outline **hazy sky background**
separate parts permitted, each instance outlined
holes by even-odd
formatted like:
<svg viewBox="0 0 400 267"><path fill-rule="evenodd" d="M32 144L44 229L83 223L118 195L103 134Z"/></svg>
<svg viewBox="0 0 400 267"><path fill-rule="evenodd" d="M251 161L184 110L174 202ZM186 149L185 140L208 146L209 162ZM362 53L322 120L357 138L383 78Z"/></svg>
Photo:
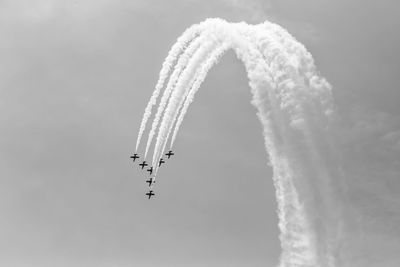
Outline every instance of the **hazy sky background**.
<svg viewBox="0 0 400 267"><path fill-rule="evenodd" d="M169 49L184 29L209 17L220 17L230 21L262 22L267 19L283 26L312 52L320 73L333 85L335 99L341 119L337 135L348 150L344 152L348 165L363 179L361 169L368 178L354 202L367 203L362 207L373 215L358 219L373 218L370 229L377 231L376 239L379 246L384 246L386 237L376 229L381 226L381 232L400 234L398 224L399 182L400 150L400 92L399 88L400 52L398 1L340 0L279 0L261 1L239 0L200 1L106 0L62 1L58 0L0 1L0 197L0 266L86 266L276 266L279 256L279 247L275 197L260 124L250 103L250 93L244 68L231 51L210 73L187 115L177 139L174 157L159 171L155 199L145 199L147 175L130 162L129 156L133 151L142 114L156 82L161 65ZM368 199L373 199L376 207L368 206ZM393 249L388 255L397 255Z"/></svg>

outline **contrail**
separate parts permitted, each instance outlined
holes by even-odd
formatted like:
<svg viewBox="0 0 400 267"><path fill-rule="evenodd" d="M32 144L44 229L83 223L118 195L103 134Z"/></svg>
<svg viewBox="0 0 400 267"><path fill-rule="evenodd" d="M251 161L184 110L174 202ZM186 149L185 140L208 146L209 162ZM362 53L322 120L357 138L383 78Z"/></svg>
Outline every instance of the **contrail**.
<svg viewBox="0 0 400 267"><path fill-rule="evenodd" d="M146 109L139 132L137 148L151 111L151 107L155 104L161 89L168 78L168 83L160 102L150 131L145 154L150 148L153 137L158 129L152 162L156 174L158 169L157 164L169 140L172 147L189 106L209 71L219 60L227 50L232 49L244 64L252 94L252 104L257 108L257 115L262 125L265 145L273 171L273 179L277 198L281 248L280 267L305 266L333 267L337 266L341 236L341 210L334 196L341 190L333 182L339 176L338 166L332 166L333 153L330 143L330 135L328 131L334 109L331 93L331 87L327 81L319 76L310 53L286 31L278 25L268 22L257 25L249 25L245 23L229 23L220 19L210 19L184 33L183 40L174 45L165 61L155 90ZM177 62L171 75L173 62Z"/></svg>

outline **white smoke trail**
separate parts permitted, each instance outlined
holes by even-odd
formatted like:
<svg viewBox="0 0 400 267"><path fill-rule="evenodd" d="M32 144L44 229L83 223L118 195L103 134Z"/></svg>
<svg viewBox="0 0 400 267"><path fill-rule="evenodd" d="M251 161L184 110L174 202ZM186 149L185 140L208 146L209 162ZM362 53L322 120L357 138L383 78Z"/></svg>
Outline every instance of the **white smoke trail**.
<svg viewBox="0 0 400 267"><path fill-rule="evenodd" d="M305 149L307 157L298 157L297 161L303 161L301 165L304 166L311 165L303 159L309 159L313 165L307 168L309 173L311 169L316 173L306 177L318 177L318 183L310 181L313 186L318 186L314 192L312 192L314 198L319 200L312 203L323 203L323 205L315 205L314 210L318 210L321 222L313 221L313 228L318 231L317 237L324 240L318 244L319 255L327 255L322 265L325 266L334 266L334 259L324 251L335 251L340 239L340 211L337 207L337 203L333 203L330 198L325 196L337 195L341 189L337 186L338 180L333 181L333 175L336 179L340 176L337 169L329 167L326 160L333 160L332 148L326 128L333 110L331 97L330 93L331 89L330 85L323 79L315 75L315 67L311 56L302 45L295 42L293 38L286 38L290 35L286 33L285 38L280 40L283 50L279 54L285 56L279 60L279 64L273 65L277 68L272 72L276 73L280 69L284 69L287 77L282 80L282 76L278 77L278 89L277 94L280 100L282 109L287 111L292 117L290 125L294 128L298 129L304 137L304 141L307 145ZM259 39L256 43L263 46L263 41ZM303 178L302 183L307 179ZM298 119L306 118L302 121ZM265 51L274 51L266 49ZM331 166L337 166L336 163ZM296 55L295 59L292 55ZM325 243L325 247L321 245Z"/></svg>
<svg viewBox="0 0 400 267"><path fill-rule="evenodd" d="M229 43L224 42L221 44L207 56L206 59L197 70L188 84L192 85L185 88L188 88L182 93L183 97L182 97L180 102L177 106L177 110L179 110L181 106L180 116L180 120L176 123L174 135L176 135L184 116L190 103L193 99L195 93L200 86L202 82L206 76L210 68L217 63L219 59L223 54L229 47ZM178 117L178 113L176 113L174 118L171 121L171 126L173 126ZM155 174L157 174L158 168L156 162L160 159L156 157L157 160L152 164L156 166L155 169ZM165 139L166 141L171 132L172 128L171 127ZM165 142L161 151L164 151L166 146L167 142ZM157 179L155 175L154 180ZM201 57L204 59L206 57Z"/></svg>
<svg viewBox="0 0 400 267"><path fill-rule="evenodd" d="M266 144L273 167L275 184L277 191L278 204L280 212L278 215L280 220L281 238L282 247L283 251L281 261L283 266L294 266L298 264L300 266L327 266L319 264L324 261L318 255L314 229L311 227L307 210L307 206L301 205L305 200L300 198L298 190L295 184L297 179L302 177L303 170L296 168L296 162L299 158L292 149L295 145L289 144L293 140L289 134L292 130L287 127L288 123L287 115L283 111L276 96L267 91L275 91L275 84L276 76L279 72L269 70L265 63L263 57L251 48L254 44L245 44L240 38L234 42L238 45L234 48L239 57L245 63L253 94L253 103L259 111L258 115L260 119L264 124L265 130L272 125L275 131L274 135L279 137L280 141L267 142L274 137L270 132L265 134ZM265 99L269 99L269 105L263 103ZM268 90L267 81L272 90ZM264 97L263 94L268 94L268 98ZM269 106L269 112L264 110Z"/></svg>
<svg viewBox="0 0 400 267"><path fill-rule="evenodd" d="M146 126L147 122L151 115L152 108L156 103L161 90L162 89L170 71L172 69L173 65L177 58L183 51L189 42L190 44L204 29L208 29L209 25L216 22L221 20L217 18L212 18L204 21L199 24L193 25L187 29L185 31L177 40L170 50L167 56L162 65L157 83L154 91L146 107L140 126L136 144L135 151L137 151L139 145ZM147 147L145 155L149 149Z"/></svg>
<svg viewBox="0 0 400 267"><path fill-rule="evenodd" d="M159 75L159 79L155 87L155 89L146 107L140 127L136 144L136 152L139 145L148 120L151 115L152 108L156 103L158 96L160 92L163 87L165 81L168 77L168 74L173 65L173 63L177 57L181 52L184 48L186 44L192 40L199 32L199 25L194 25L189 28L179 37L177 41L170 50L167 57L163 63L162 68Z"/></svg>
<svg viewBox="0 0 400 267"><path fill-rule="evenodd" d="M145 152L145 157L146 157L161 117L167 104L171 94L175 86L178 79L182 72L186 67L190 59L193 55L204 42L208 35L204 34L202 36L192 42L187 48L184 53L180 56L172 74L169 79L167 86L161 99L160 103L158 107L157 112L153 121L151 129L149 133L148 139Z"/></svg>
<svg viewBox="0 0 400 267"><path fill-rule="evenodd" d="M197 70L200 66L205 57L211 49L215 49L217 43L224 34L223 30L228 30L223 27L224 23L219 22L210 27L210 31L202 47L197 51L195 53L182 74L170 98L161 123L158 134L152 161L153 165L156 165L162 154L165 148L167 140L172 129L173 123L178 113L184 98L186 90L189 90L190 81L195 78L194 76ZM158 169L156 166L156 174Z"/></svg>
<svg viewBox="0 0 400 267"><path fill-rule="evenodd" d="M265 144L273 170L273 179L276 192L282 253L280 267L297 266L312 266L331 267L336 266L336 257L340 241L340 211L333 199L336 189L332 181L338 173L335 167L329 167L328 161L332 161L327 130L332 112L331 88L327 82L318 76L311 55L288 33L277 25L266 22L260 25L248 25L244 23L230 24L221 20L212 20L180 57L163 96L152 127L146 149L146 154L163 113L153 154L153 166L157 166L158 161L164 150L176 119L177 121L171 139L172 146L188 108L208 72L228 48L232 48L240 60L244 63L253 97L252 103L257 109L257 115L263 125Z"/></svg>
<svg viewBox="0 0 400 267"><path fill-rule="evenodd" d="M193 101L196 93L207 75L208 71L216 64L217 64L220 58L225 52L229 47L229 43L225 43L212 52L212 54L208 58L206 62L205 61L196 75L196 78L191 88L186 97L184 104L180 113L177 121L175 127L171 140L170 148L172 148L174 142L177 134L182 123L189 106Z"/></svg>
<svg viewBox="0 0 400 267"><path fill-rule="evenodd" d="M136 152L139 145L148 120L151 115L151 111L153 106L155 105L160 92L164 85L165 81L168 77L168 75L173 66L173 64L180 53L185 49L186 45L192 41L196 36L200 34L203 29L206 28L207 24L213 20L208 20L199 24L193 25L187 29L185 31L177 40L170 50L166 58L163 63L155 89L146 107L139 130L138 136L136 144Z"/></svg>
<svg viewBox="0 0 400 267"><path fill-rule="evenodd" d="M310 180L310 185L319 186L315 192L306 192L300 195L313 195L314 198L318 197L320 202L324 202L323 208L313 207L313 212L318 209L318 213L324 218L324 223L319 223L314 220L311 221L314 231L318 231L316 237L324 240L318 243L319 265L326 266L334 266L334 261L328 251L334 251L338 241L338 230L340 226L335 224L339 222L340 213L329 200L335 186L331 183L333 170L326 171L327 165L321 160L329 155L320 156L322 151L328 151L325 138L327 134L322 132L331 111L330 85L316 76L310 75L315 69L312 58L302 45L295 42L293 38L288 38L289 34L285 33L285 42L278 38L280 44L275 50L267 46L272 42L265 43L261 38L255 42L263 50L271 53L265 54L265 58L270 58L272 73L278 73L274 78L277 85L275 93L280 103L280 109L289 115L289 123L282 124L281 131L281 137L285 138L290 150L297 145L299 140L303 139L307 146L303 149L308 156L297 155L298 151L286 152L287 155L291 155L297 163L301 162L300 166L308 171L313 170L315 174L308 174L302 178L301 183L306 184L308 177L318 177L318 184ZM299 130L294 141L287 133L293 132L291 128ZM311 164L304 159L310 159L313 166L304 167ZM256 35L263 36L262 32ZM312 82L317 79L319 83ZM319 203L314 199L313 203ZM298 191L302 188L297 186ZM281 76L282 72L286 74Z"/></svg>

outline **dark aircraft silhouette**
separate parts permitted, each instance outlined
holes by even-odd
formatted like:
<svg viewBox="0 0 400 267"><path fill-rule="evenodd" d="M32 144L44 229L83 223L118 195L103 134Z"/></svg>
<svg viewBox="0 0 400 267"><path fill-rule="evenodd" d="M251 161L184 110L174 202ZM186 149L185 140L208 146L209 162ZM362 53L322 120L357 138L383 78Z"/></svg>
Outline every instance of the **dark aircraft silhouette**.
<svg viewBox="0 0 400 267"><path fill-rule="evenodd" d="M142 171L144 167L149 165L145 162L147 161L142 161L144 162L138 165L142 167Z"/></svg>
<svg viewBox="0 0 400 267"><path fill-rule="evenodd" d="M147 170L151 176L153 169L153 167L151 167L148 169Z"/></svg>
<svg viewBox="0 0 400 267"><path fill-rule="evenodd" d="M133 160L133 162L136 162L134 161L140 157L135 153L134 155L129 158L132 158Z"/></svg>
<svg viewBox="0 0 400 267"><path fill-rule="evenodd" d="M152 198L151 197L151 196L155 195L151 189L148 193L145 194L148 196L148 199Z"/></svg>
<svg viewBox="0 0 400 267"><path fill-rule="evenodd" d="M165 162L165 161L161 158L159 162L159 168L163 162L164 164Z"/></svg>
<svg viewBox="0 0 400 267"><path fill-rule="evenodd" d="M150 178L150 179L145 182L149 184L149 187L151 187L155 182L154 178Z"/></svg>
<svg viewBox="0 0 400 267"><path fill-rule="evenodd" d="M168 156L168 159L173 155L175 154L170 150L169 152L164 155Z"/></svg>

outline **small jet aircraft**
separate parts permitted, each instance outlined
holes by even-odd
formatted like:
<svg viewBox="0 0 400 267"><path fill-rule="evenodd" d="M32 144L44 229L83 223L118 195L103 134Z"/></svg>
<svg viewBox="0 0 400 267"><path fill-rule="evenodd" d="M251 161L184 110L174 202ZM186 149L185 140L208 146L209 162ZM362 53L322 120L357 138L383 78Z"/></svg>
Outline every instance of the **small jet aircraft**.
<svg viewBox="0 0 400 267"><path fill-rule="evenodd" d="M140 157L135 153L134 155L129 158L132 158L133 160L133 162L136 162L134 161Z"/></svg>
<svg viewBox="0 0 400 267"><path fill-rule="evenodd" d="M138 165L142 167L142 171L146 165L147 166L149 165L145 162L147 161L142 161L144 162Z"/></svg>
<svg viewBox="0 0 400 267"><path fill-rule="evenodd" d="M175 154L170 150L169 152L164 155L168 156L168 159L173 155Z"/></svg>
<svg viewBox="0 0 400 267"><path fill-rule="evenodd" d="M159 162L159 168L163 162L164 164L165 162L165 161L161 158Z"/></svg>
<svg viewBox="0 0 400 267"><path fill-rule="evenodd" d="M150 179L145 182L149 184L149 187L151 187L155 182L154 178L150 178Z"/></svg>
<svg viewBox="0 0 400 267"><path fill-rule="evenodd" d="M153 167L151 167L148 169L147 170L151 176L153 169Z"/></svg>
<svg viewBox="0 0 400 267"><path fill-rule="evenodd" d="M152 198L151 197L151 196L155 195L151 189L148 193L145 194L148 196L148 199Z"/></svg>

